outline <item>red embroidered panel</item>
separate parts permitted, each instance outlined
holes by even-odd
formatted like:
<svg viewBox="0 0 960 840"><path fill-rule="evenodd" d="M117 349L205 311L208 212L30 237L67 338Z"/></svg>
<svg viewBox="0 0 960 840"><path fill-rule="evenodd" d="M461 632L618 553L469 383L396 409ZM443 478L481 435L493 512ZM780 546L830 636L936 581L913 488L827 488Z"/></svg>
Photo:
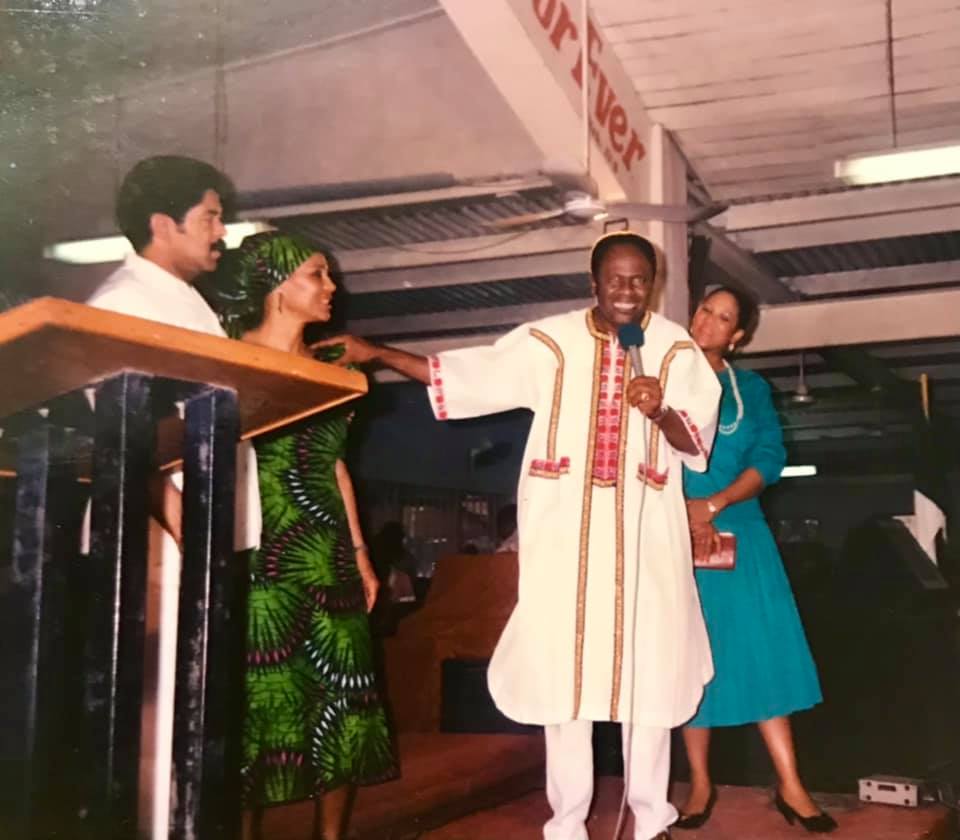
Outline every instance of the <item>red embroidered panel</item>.
<svg viewBox="0 0 960 840"><path fill-rule="evenodd" d="M680 410L676 413L678 413L688 430L700 453L705 457L710 457L706 449L702 440L699 429L686 411Z"/></svg>
<svg viewBox="0 0 960 840"><path fill-rule="evenodd" d="M619 474L620 430L624 385L624 374L625 354L622 348L617 344L614 358L611 353L611 342L605 342L602 353L595 436L595 446L593 470L593 480L607 483L615 483Z"/></svg>
<svg viewBox="0 0 960 840"><path fill-rule="evenodd" d="M434 390L434 396L436 407L436 416L438 420L444 420L448 417L446 406L440 360L435 356L429 356L429 364L431 384Z"/></svg>

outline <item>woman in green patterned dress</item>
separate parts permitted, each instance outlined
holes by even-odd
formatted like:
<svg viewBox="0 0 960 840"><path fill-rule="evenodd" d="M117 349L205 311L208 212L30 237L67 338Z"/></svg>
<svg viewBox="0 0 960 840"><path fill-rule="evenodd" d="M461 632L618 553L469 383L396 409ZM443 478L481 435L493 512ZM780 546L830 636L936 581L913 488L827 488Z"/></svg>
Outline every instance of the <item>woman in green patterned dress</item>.
<svg viewBox="0 0 960 840"><path fill-rule="evenodd" d="M396 775L396 761L374 672L374 658L367 615L376 600L378 585L361 532L353 489L343 459L351 410L333 410L256 441L264 522L261 545L252 558L248 612L244 781L247 837L261 837L260 819L266 806L312 797L315 801L314 840L341 840L346 811L353 786L380 782ZM334 289L325 256L298 238L277 233L250 236L222 262L211 294L229 335L252 343L311 357L302 334L307 323L329 320Z"/></svg>

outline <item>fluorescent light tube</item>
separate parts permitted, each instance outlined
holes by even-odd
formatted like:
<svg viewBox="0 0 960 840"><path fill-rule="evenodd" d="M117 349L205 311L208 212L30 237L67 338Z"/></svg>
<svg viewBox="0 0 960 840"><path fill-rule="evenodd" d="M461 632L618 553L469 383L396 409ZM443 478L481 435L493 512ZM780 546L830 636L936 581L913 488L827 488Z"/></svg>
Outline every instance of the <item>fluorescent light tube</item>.
<svg viewBox="0 0 960 840"><path fill-rule="evenodd" d="M835 161L835 176L852 185L861 185L883 183L960 174L960 144L953 145L899 150L883 153L855 156Z"/></svg>
<svg viewBox="0 0 960 840"><path fill-rule="evenodd" d="M818 471L816 465L789 465L784 467L781 473L781 478L809 477L817 475Z"/></svg>
<svg viewBox="0 0 960 840"><path fill-rule="evenodd" d="M128 239L122 235L62 242L47 246L43 250L43 257L67 263L80 264L93 264L117 262L122 261L133 249ZM226 225L225 241L228 248L236 248L246 236L273 229L271 225L257 221L245 221Z"/></svg>

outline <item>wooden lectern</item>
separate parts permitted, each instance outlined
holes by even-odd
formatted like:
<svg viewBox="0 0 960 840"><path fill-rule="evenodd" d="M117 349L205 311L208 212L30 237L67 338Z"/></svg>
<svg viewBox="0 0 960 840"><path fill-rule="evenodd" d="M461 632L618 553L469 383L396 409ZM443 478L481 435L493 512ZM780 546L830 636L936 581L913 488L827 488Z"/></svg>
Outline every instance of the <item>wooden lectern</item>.
<svg viewBox="0 0 960 840"><path fill-rule="evenodd" d="M16 484L12 556L0 593L0 666L4 678L0 709L0 837L137 838L138 779L143 690L149 484L159 469L182 464L184 545L179 600L170 838L233 838L239 823L240 726L243 698L244 569L233 553L234 488L236 444L363 395L367 383L361 374L289 354L45 297L0 315L0 423ZM78 558L80 536L64 500L77 496L78 481L90 483L91 525L90 557ZM94 388L92 419L88 401L73 396ZM82 617L68 624L66 616L79 603Z"/></svg>

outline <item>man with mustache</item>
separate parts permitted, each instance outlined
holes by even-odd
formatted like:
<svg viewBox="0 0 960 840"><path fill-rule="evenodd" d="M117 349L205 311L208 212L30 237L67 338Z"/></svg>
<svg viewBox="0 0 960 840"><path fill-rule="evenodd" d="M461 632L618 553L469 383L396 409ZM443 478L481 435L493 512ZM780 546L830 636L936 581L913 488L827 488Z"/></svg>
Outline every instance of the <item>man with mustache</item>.
<svg viewBox="0 0 960 840"><path fill-rule="evenodd" d="M224 245L224 217L232 212L235 195L234 187L227 177L212 166L201 161L179 156L157 156L140 161L125 177L117 196L116 217L119 228L132 244L135 252L99 287L88 301L90 305L217 335L224 334L216 316L192 285L203 274L215 270Z"/></svg>
<svg viewBox="0 0 960 840"><path fill-rule="evenodd" d="M116 221L135 249L86 302L92 306L225 338L220 321L193 285L202 275L215 270L223 250L224 220L232 214L236 189L228 177L208 163L182 156L156 156L138 162L123 180L116 201ZM150 545L148 575L146 685L141 760L141 792L140 827L145 836L167 838L176 653L176 630L182 537L180 488L183 476L179 473L169 477L157 476L151 491ZM261 519L255 452L248 442L238 447L235 546L239 551L258 546ZM145 794L152 788L152 800Z"/></svg>

